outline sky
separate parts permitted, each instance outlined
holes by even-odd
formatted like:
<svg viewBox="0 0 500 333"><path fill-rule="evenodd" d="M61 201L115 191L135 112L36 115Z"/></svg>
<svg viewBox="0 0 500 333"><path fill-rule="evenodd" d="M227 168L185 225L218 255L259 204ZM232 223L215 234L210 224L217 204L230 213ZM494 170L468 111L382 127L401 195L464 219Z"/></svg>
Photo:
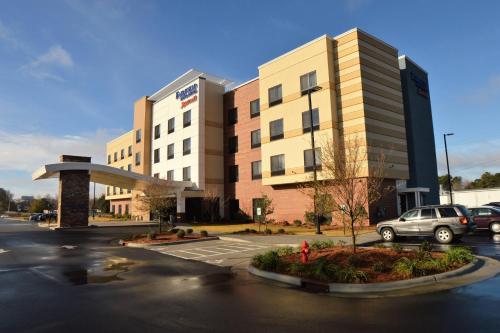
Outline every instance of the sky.
<svg viewBox="0 0 500 333"><path fill-rule="evenodd" d="M132 128L133 102L142 96L151 94L192 67L238 82L244 82L257 76L257 66L324 34L337 35L354 27L358 27L392 45L415 61L429 73L430 88L439 174L446 173L442 133L456 133L448 139L451 173L472 180L485 171L500 172L500 26L498 19L500 1L388 1L378 0L296 1L212 1L88 0L14 1L0 0L0 186L11 190L17 196L55 194L58 188L55 180L31 181L31 173L44 164L56 162L59 155L67 153L91 156L94 163L104 163L106 141Z"/></svg>

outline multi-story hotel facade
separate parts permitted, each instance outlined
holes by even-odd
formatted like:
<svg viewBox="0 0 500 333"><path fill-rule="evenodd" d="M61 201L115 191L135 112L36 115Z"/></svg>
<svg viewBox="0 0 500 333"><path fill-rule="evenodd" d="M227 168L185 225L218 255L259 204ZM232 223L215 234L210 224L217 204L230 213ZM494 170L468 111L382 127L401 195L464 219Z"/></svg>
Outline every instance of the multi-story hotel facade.
<svg viewBox="0 0 500 333"><path fill-rule="evenodd" d="M392 217L414 205L435 203L433 191L437 182L434 151L412 148L420 139L415 130L407 131L415 119L419 119L419 126L424 127L425 139L434 148L431 111L426 73L420 70L410 73L401 67L410 61L408 57L399 57L397 49L359 29L354 29L335 37L322 36L258 67L258 77L236 87L229 88L229 81L194 70L188 72L149 97L144 97L136 103L133 130L107 144L108 164L122 168L133 156L132 171L166 179L191 181L193 185L176 195L178 215L187 219L204 219L204 197L219 196L219 214L227 219L247 218L255 220L263 194L273 200L274 212L272 218L277 221L304 220L304 214L313 209L309 197L300 190L312 177L311 129L316 139L316 164L321 165L321 153L328 141L347 142L355 139L363 153L361 178L366 177L381 151L385 156L384 183L398 189L367 208L370 222ZM120 195L108 189L107 194L115 213L126 210L119 207L128 199L134 213L134 193ZM431 165L426 168L424 177L419 177L419 169L409 166L409 150L411 159L423 163L426 153ZM132 144L132 156L115 160L127 144ZM318 87L311 95L313 118L311 125L307 90ZM422 89L425 84L428 95L408 93L412 89ZM141 131L142 146L136 148L137 132ZM142 169L137 169L137 151L141 154ZM146 219L147 212L136 211L136 215ZM319 167L318 178L326 178ZM421 69L412 61L412 68ZM408 81L402 75L414 77ZM419 115L421 104L426 106ZM405 115L410 112L411 119Z"/></svg>

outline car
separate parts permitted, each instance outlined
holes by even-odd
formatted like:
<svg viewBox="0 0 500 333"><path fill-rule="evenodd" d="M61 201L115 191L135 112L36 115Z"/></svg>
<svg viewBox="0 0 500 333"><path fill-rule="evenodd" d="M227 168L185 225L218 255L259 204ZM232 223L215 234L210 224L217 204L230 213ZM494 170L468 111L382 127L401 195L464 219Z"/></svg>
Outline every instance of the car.
<svg viewBox="0 0 500 333"><path fill-rule="evenodd" d="M500 202L491 202L485 205L482 206L492 206L500 208Z"/></svg>
<svg viewBox="0 0 500 333"><path fill-rule="evenodd" d="M485 229L489 230L493 233L497 234L500 233L500 207L492 206L484 206L478 207L470 208L474 221L476 224L478 229Z"/></svg>
<svg viewBox="0 0 500 333"><path fill-rule="evenodd" d="M4 214L2 215L0 215L0 218L8 218L9 216Z"/></svg>
<svg viewBox="0 0 500 333"><path fill-rule="evenodd" d="M406 212L396 219L380 222L376 225L376 230L381 236L383 241L390 242L394 241L396 237L403 236L433 236L439 243L446 244L450 243L455 239L459 239L465 234L472 231L476 228L471 214L464 205L432 205L430 206L423 206L412 209Z"/></svg>

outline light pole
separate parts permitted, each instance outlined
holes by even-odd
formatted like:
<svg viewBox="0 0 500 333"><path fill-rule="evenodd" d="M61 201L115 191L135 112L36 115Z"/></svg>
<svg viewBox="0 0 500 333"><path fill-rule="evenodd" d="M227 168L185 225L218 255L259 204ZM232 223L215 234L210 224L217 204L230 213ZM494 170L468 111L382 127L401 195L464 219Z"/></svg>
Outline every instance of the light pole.
<svg viewBox="0 0 500 333"><path fill-rule="evenodd" d="M314 196L313 203L314 215L316 227L316 234L322 234L320 228L319 217L317 211L316 203L317 197L317 169L316 162L315 141L314 134L313 113L312 106L311 93L317 91L321 90L323 88L316 86L307 90L309 107L310 124L311 132L312 157L313 161L313 168L314 190Z"/></svg>
<svg viewBox="0 0 500 333"><path fill-rule="evenodd" d="M452 187L451 177L450 172L448 155L447 146L447 141L446 137L454 135L454 133L445 133L443 135L445 147L445 151L447 168L447 176L449 189L450 203L451 204L453 204Z"/></svg>

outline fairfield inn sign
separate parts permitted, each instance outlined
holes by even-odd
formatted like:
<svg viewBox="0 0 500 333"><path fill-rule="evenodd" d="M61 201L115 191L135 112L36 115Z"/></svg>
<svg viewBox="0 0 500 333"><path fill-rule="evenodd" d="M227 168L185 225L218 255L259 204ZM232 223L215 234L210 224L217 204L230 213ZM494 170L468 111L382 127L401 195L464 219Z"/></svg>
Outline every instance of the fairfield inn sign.
<svg viewBox="0 0 500 333"><path fill-rule="evenodd" d="M176 99L180 99L182 103L181 104L181 108L183 108L188 105L196 101L197 101L198 85L196 83L180 91L176 91Z"/></svg>

